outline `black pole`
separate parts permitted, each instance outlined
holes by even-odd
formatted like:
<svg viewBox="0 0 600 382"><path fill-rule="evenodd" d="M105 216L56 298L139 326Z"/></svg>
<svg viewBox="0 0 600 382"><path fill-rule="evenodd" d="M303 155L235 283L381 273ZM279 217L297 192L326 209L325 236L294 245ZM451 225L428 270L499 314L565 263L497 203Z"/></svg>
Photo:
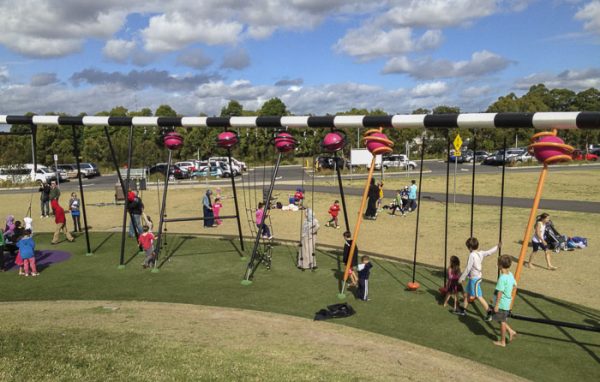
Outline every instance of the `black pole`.
<svg viewBox="0 0 600 382"><path fill-rule="evenodd" d="M114 149L107 126L104 127L106 137L108 142L111 155L115 168L118 178L121 189L125 199L125 203L127 203L127 190L121 174L119 166ZM140 234L137 232L137 228L134 224L134 229L136 237ZM133 215L134 214L130 213L130 219L134 220L133 219Z"/></svg>
<svg viewBox="0 0 600 382"><path fill-rule="evenodd" d="M128 208L128 192L130 185L130 172L132 159L133 143L133 125L130 125L128 141L128 155L126 177L126 181L124 189L124 196L125 200L123 214L122 231L121 246L119 268L124 268L124 256L126 236L126 231ZM134 223L133 217L131 217L132 223L137 239L137 230Z"/></svg>
<svg viewBox="0 0 600 382"><path fill-rule="evenodd" d="M85 203L84 191L82 183L81 171L80 166L80 155L78 142L78 138L75 125L72 125L73 148L73 152L76 160L77 170L77 175L80 193L81 197L83 218L84 222L84 227L87 249L86 256L92 255L89 236ZM57 170L57 177L58 175L58 167Z"/></svg>
<svg viewBox="0 0 600 382"><path fill-rule="evenodd" d="M447 266L448 243L448 228L449 206L448 208L449 200L449 188L450 166L450 155L451 143L449 130L447 128L446 132L447 144L447 155L446 178L446 184L445 207L445 230L444 253L444 271L443 269L444 276L444 280L443 287L445 287L447 282Z"/></svg>
<svg viewBox="0 0 600 382"><path fill-rule="evenodd" d="M37 173L37 144L36 139L37 141L37 125L33 124L31 126L32 152L32 158L34 173Z"/></svg>
<svg viewBox="0 0 600 382"><path fill-rule="evenodd" d="M476 159L475 155L477 147L477 143L476 138L477 138L475 129L473 129L473 157L472 176L472 180L471 201L471 205L470 228L470 237L473 237L474 232L474 204L475 186L476 164Z"/></svg>
<svg viewBox="0 0 600 382"><path fill-rule="evenodd" d="M169 182L169 175L172 159L172 150L169 150L168 161L165 172L165 181L162 200L161 208L159 214L160 216L159 221L158 232L157 243L155 247L155 255L156 255L152 272L158 272L157 264L161 247L162 238L163 234L163 224L165 221L165 216L167 195Z"/></svg>
<svg viewBox="0 0 600 382"><path fill-rule="evenodd" d="M255 263L257 256L257 252L262 232L262 227L257 228L257 234L255 240L252 252L251 258L248 264L242 285L243 284L247 285L251 283L251 279L255 270ZM275 167L272 176L268 191L263 208L263 213L262 224L264 224L268 217L269 212L270 202L276 179L282 156L281 151L278 155Z"/></svg>
<svg viewBox="0 0 600 382"><path fill-rule="evenodd" d="M350 228L349 223L347 210L345 196L342 183L341 172L338 163L337 158L337 152L334 152L334 163L336 170L338 182L339 190L342 202L342 206L344 214L344 219L347 233L348 232L350 232ZM313 180L315 175L313 171Z"/></svg>
<svg viewBox="0 0 600 382"><path fill-rule="evenodd" d="M418 196L417 209L416 226L415 233L414 252L413 263L412 278L412 282L415 283L416 269L416 263L418 242L419 224L419 220L421 207L420 203L421 199L422 183L423 168L425 147L426 145L426 136L424 133L423 137L421 150L420 163L420 172L419 177Z"/></svg>
<svg viewBox="0 0 600 382"><path fill-rule="evenodd" d="M229 166L231 174L231 178L232 188L234 196L234 200L235 208L237 219L237 223L241 250L244 251L244 244L242 231L240 217L239 213L238 198L236 188L235 178L234 174L232 161L231 154L231 149L227 149L228 156Z"/></svg>

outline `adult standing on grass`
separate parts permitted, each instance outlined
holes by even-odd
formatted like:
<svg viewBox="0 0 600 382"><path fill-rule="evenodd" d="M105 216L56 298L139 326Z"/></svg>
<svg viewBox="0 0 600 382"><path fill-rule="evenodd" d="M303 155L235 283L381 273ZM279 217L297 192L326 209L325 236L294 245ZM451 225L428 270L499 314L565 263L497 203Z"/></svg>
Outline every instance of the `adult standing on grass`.
<svg viewBox="0 0 600 382"><path fill-rule="evenodd" d="M411 186L409 188L409 197L408 195L409 201L409 209L408 207L409 212L411 212L417 209L417 195L418 187L416 184L416 180L412 180L411 182Z"/></svg>
<svg viewBox="0 0 600 382"><path fill-rule="evenodd" d="M301 240L299 251L297 264L299 269L303 270L310 269L317 269L315 252L316 248L316 236L319 229L319 221L314 217L313 210L309 208L305 209L306 218L302 225Z"/></svg>
<svg viewBox="0 0 600 382"><path fill-rule="evenodd" d="M129 232L129 236L132 238L136 238L142 233L143 229L141 221L144 209L144 205L141 198L133 191L129 191L127 199L128 212L132 215L132 220L130 221Z"/></svg>
<svg viewBox="0 0 600 382"><path fill-rule="evenodd" d="M46 182L44 182L40 187L38 191L40 192L41 214L41 218L44 218L49 217L50 213L50 194L51 190L50 185Z"/></svg>
<svg viewBox="0 0 600 382"><path fill-rule="evenodd" d="M377 212L377 208L376 204L379 197L379 187L375 183L375 179L371 177L371 180L368 191L368 195L367 208L365 212L365 219L372 220L376 219Z"/></svg>
<svg viewBox="0 0 600 382"><path fill-rule="evenodd" d="M202 203L203 205L204 228L214 227L214 215L212 203L211 198L212 192L210 189L205 192Z"/></svg>
<svg viewBox="0 0 600 382"><path fill-rule="evenodd" d="M49 198L51 206L52 206L52 201L55 200L58 202L61 193L56 181L51 181L50 185L50 189ZM54 214L54 209L53 212Z"/></svg>
<svg viewBox="0 0 600 382"><path fill-rule="evenodd" d="M64 233L66 237L69 242L73 242L74 239L67 228L66 221L65 213L63 208L59 204L57 198L51 201L51 206L54 211L55 215L55 221L56 225L55 230L51 244L57 244L59 240L60 233Z"/></svg>
<svg viewBox="0 0 600 382"><path fill-rule="evenodd" d="M547 269L551 270L555 270L558 268L551 264L551 257L545 237L546 224L550 221L550 217L548 213L543 213L538 216L536 223L534 227L534 234L532 239L532 243L533 249L529 257L529 261L525 264L528 268L532 269L536 267L532 264L534 254L540 249L544 251L547 265Z"/></svg>

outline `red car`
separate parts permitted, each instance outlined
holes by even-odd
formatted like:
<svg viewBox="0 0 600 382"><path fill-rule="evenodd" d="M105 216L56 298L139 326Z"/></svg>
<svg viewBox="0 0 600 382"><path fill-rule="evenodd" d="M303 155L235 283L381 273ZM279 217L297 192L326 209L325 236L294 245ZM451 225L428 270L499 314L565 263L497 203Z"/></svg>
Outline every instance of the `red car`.
<svg viewBox="0 0 600 382"><path fill-rule="evenodd" d="M597 161L598 159L598 155L590 153L586 153L581 150L574 150L572 154L572 159L578 161L584 161L582 160L591 161Z"/></svg>

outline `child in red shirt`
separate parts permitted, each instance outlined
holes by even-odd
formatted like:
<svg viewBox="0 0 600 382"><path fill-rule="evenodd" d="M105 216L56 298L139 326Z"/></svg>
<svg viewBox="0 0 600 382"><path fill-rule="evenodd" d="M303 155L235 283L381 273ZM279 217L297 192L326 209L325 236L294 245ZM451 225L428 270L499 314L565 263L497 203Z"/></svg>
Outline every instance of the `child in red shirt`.
<svg viewBox="0 0 600 382"><path fill-rule="evenodd" d="M333 221L334 225L334 228L338 229L340 228L338 224L338 216L340 209L339 201L335 200L333 204L329 207L328 213L330 214L331 218L326 224L327 227L329 227Z"/></svg>
<svg viewBox="0 0 600 382"><path fill-rule="evenodd" d="M302 209L304 196L303 192L301 188L297 188L295 193L294 196L295 204Z"/></svg>
<svg viewBox="0 0 600 382"><path fill-rule="evenodd" d="M57 244L58 242L60 233L64 233L66 237L69 242L73 242L74 239L68 230L66 224L65 210L59 205L57 198L51 201L51 205L55 215L55 221L56 225L54 235L51 244Z"/></svg>
<svg viewBox="0 0 600 382"><path fill-rule="evenodd" d="M145 252L145 259L143 264L143 268L145 269L153 266L155 261L154 242L155 237L152 232L149 231L149 226L144 224L143 228L143 232L138 238L138 242L140 246Z"/></svg>

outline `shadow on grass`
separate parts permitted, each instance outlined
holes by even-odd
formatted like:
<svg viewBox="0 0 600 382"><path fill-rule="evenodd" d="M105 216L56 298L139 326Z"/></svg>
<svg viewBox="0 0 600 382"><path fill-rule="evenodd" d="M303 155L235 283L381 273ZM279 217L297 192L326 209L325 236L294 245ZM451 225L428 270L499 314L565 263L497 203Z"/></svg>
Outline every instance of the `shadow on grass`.
<svg viewBox="0 0 600 382"><path fill-rule="evenodd" d="M98 251L101 248L110 240L112 239L112 237L116 234L113 232L109 234L92 250L92 253L94 253Z"/></svg>

